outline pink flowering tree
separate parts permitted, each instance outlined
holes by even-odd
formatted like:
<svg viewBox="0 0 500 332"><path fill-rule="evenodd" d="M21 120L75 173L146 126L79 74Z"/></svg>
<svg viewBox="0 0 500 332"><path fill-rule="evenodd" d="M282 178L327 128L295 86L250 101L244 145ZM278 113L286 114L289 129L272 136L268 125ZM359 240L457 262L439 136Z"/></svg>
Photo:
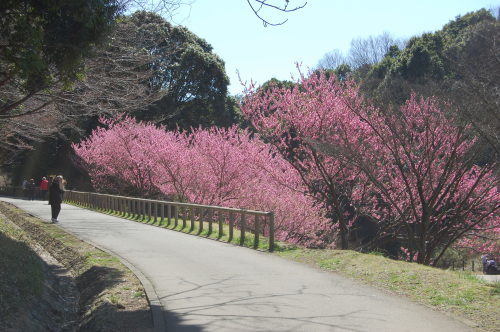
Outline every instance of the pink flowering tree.
<svg viewBox="0 0 500 332"><path fill-rule="evenodd" d="M354 120L353 129L360 120L349 116L350 112L346 99L352 103L361 105L363 101L354 85L350 83L343 85L338 83L334 77L328 78L324 75L312 75L308 78L303 77L294 87L285 87L271 86L264 90L252 87L246 91L246 97L241 106L243 113L260 135L280 152L283 157L300 176L306 194L310 196L327 211L326 215L330 221L330 225L324 229L325 233L338 233L340 238L339 248L345 249L349 248L349 230L357 215L352 196L354 189L363 184L363 176L358 169L338 158L319 152L314 145L316 141L326 139L331 142L338 133L339 127ZM330 242L336 239L330 235Z"/></svg>
<svg viewBox="0 0 500 332"><path fill-rule="evenodd" d="M137 127L133 125L136 121L126 116L122 121L117 121L101 118L100 122L102 126L96 129L88 139L73 147L76 153L91 176L92 184L96 189L123 193L126 188L135 188L141 192L147 197L155 190L152 180L154 169L153 158L154 154L152 150L142 148L154 143L149 134L155 130L154 126Z"/></svg>
<svg viewBox="0 0 500 332"><path fill-rule="evenodd" d="M397 237L401 239L409 260L425 264L436 264L449 247L487 230L498 235L500 230L499 208L500 204L499 182L495 170L498 166L494 164L479 166L474 163L477 159L474 135L470 125L462 125L433 100L412 96L399 110L377 109L349 104L351 116L358 117L365 125L356 137L351 136L352 130L347 130L337 142L323 142L330 145L329 154L350 163L360 170L369 181L375 202L365 207L372 216L388 224Z"/></svg>
<svg viewBox="0 0 500 332"><path fill-rule="evenodd" d="M356 87L352 82L338 83L334 77L329 78L321 73L302 78L294 89L272 88L266 91L250 90L242 106L244 113L259 133L275 145L285 158L301 175L304 184L317 201L322 202L334 217L332 221L339 224L341 233L350 226L348 219L342 220L342 216L349 216L348 204L355 205L357 213L365 213L380 225L380 236L391 235L398 239L409 260L425 264L436 264L450 246L487 232L498 235L499 223L499 201L497 165L475 165L474 137L470 126L461 126L431 99L419 99L414 96L399 110L377 109L362 100ZM319 191L314 189L320 183Z"/></svg>
<svg viewBox="0 0 500 332"><path fill-rule="evenodd" d="M496 221L492 218L489 223L486 223L480 226L475 227L466 233L464 237L457 241L457 242L454 246L456 249L463 250L470 256L476 256L479 254L489 254L498 259L500 252L500 226L497 219Z"/></svg>
<svg viewBox="0 0 500 332"><path fill-rule="evenodd" d="M323 241L316 235L321 234L320 229L324 227L321 209L308 197L303 194L302 182L295 171L273 148L247 132L234 127L227 129L193 129L189 134L172 131L146 123L140 123L128 117L119 120L101 120L105 127L96 129L87 139L74 146L75 152L85 163L87 169L97 188L102 190L115 183L126 183L136 188L139 193L160 192L165 196L180 201L270 211L275 212L276 234L278 239L314 246L322 245ZM116 181L101 181L106 178L112 178Z"/></svg>

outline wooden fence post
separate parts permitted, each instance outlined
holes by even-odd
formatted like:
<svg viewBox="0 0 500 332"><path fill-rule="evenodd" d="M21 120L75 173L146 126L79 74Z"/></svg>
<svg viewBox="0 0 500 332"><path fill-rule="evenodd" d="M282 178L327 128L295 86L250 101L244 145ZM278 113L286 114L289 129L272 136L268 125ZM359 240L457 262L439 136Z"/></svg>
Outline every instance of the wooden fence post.
<svg viewBox="0 0 500 332"><path fill-rule="evenodd" d="M274 214L275 213L271 212L269 214L269 251L272 252L274 251L274 230L275 232L274 225Z"/></svg>
<svg viewBox="0 0 500 332"><path fill-rule="evenodd" d="M245 236L245 232L246 228L245 221L246 217L245 212L241 212L241 214L240 219L241 217L240 224L240 244L241 246L244 244Z"/></svg>
<svg viewBox="0 0 500 332"><path fill-rule="evenodd" d="M195 213L193 205L192 207L191 205L189 209L190 221L190 228L189 232L192 232L194 230L195 222Z"/></svg>
<svg viewBox="0 0 500 332"><path fill-rule="evenodd" d="M185 206L182 206L182 210L181 208L182 214L182 229L186 228L187 224L187 210Z"/></svg>
<svg viewBox="0 0 500 332"><path fill-rule="evenodd" d="M148 223L151 221L152 217L152 202L150 201L148 201L148 221L147 219Z"/></svg>
<svg viewBox="0 0 500 332"><path fill-rule="evenodd" d="M158 220L158 203L156 202L153 203L154 207L154 222L152 223L156 223Z"/></svg>
<svg viewBox="0 0 500 332"><path fill-rule="evenodd" d="M218 233L218 237L219 239L222 238L223 234L223 225L224 217L223 212L224 211L220 210L218 212L218 224L219 228Z"/></svg>
<svg viewBox="0 0 500 332"><path fill-rule="evenodd" d="M233 231L234 223L234 213L231 211L229 214L229 237L228 242L231 242L233 239L233 235L234 229Z"/></svg>
<svg viewBox="0 0 500 332"><path fill-rule="evenodd" d="M170 227L171 219L172 217L171 204L168 204L167 207L167 219L168 219L167 223L167 227Z"/></svg>
<svg viewBox="0 0 500 332"><path fill-rule="evenodd" d="M199 209L199 229L198 234L201 234L203 230L203 218L204 210L201 206Z"/></svg>
<svg viewBox="0 0 500 332"><path fill-rule="evenodd" d="M175 208L174 215L175 220L174 227L175 228L177 228L178 224L178 219L179 215L178 206L176 205L173 207Z"/></svg>
<svg viewBox="0 0 500 332"><path fill-rule="evenodd" d="M208 221L209 225L208 232L207 236L210 236L212 232L213 228L212 226L213 220L213 212L212 208L209 208L208 213Z"/></svg>
<svg viewBox="0 0 500 332"><path fill-rule="evenodd" d="M255 215L254 228L254 241L253 248L256 249L258 248L259 242L259 236L260 230L259 219L260 219L258 215Z"/></svg>

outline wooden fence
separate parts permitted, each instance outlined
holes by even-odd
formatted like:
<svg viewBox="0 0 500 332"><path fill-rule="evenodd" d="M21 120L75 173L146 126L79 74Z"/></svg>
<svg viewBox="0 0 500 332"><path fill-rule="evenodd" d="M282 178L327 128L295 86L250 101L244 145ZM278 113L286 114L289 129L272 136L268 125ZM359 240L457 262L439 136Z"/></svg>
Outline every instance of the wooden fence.
<svg viewBox="0 0 500 332"><path fill-rule="evenodd" d="M116 214L123 217L138 219L142 221L155 222L161 225L166 224L166 227L171 227L185 229L189 226L189 232L193 231L197 222L198 226L198 233L202 233L207 226L207 236L212 235L214 224L218 227L218 238L222 237L224 233L224 225L228 225L228 242L233 241L235 228L240 232L239 244L243 246L248 233L253 233L253 248L258 248L260 240L260 235L267 236L269 243L269 251L274 251L274 212L268 212L195 204L135 198L122 196L66 190L64 194L64 200L69 203L77 204L83 207ZM20 187L10 186L1 186L0 194L17 197L25 197L27 192Z"/></svg>
<svg viewBox="0 0 500 332"><path fill-rule="evenodd" d="M446 261L446 260L437 265L438 268L455 270L470 271L474 272L483 270L481 261L479 259L475 261L476 260L468 260L462 259L464 260L452 260Z"/></svg>
<svg viewBox="0 0 500 332"><path fill-rule="evenodd" d="M120 196L87 192L71 191L67 190L64 195L64 200L71 203L76 203L84 207L98 210L111 211L125 217L134 217L154 222L165 223L167 227L172 226L176 229L179 225L182 229L188 228L191 233L194 229L197 222L199 234L207 227L207 236L212 235L214 224L218 227L218 238L222 237L224 230L224 225L228 225L228 243L233 240L235 228L240 231L239 245L244 245L247 232L254 233L253 248L258 248L261 234L267 236L269 243L269 251L274 251L274 212L266 212L206 205L154 200Z"/></svg>

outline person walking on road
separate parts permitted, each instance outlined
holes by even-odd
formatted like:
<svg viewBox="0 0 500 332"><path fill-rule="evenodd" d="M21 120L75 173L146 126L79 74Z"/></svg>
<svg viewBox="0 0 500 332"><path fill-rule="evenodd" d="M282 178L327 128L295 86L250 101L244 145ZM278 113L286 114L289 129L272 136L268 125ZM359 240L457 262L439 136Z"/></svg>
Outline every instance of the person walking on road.
<svg viewBox="0 0 500 332"><path fill-rule="evenodd" d="M28 197L29 200L33 200L35 199L35 195L36 185L34 179L30 179L27 185L27 189Z"/></svg>
<svg viewBox="0 0 500 332"><path fill-rule="evenodd" d="M24 199L25 197L25 200L28 196L28 184L29 184L28 180L24 179L22 183L22 193Z"/></svg>
<svg viewBox="0 0 500 332"><path fill-rule="evenodd" d="M49 183L45 176L43 177L40 183L40 186L39 186L41 193L41 198L42 200L46 200L47 199L48 185Z"/></svg>
<svg viewBox="0 0 500 332"><path fill-rule="evenodd" d="M51 205L52 217L51 221L56 224L58 221L57 219L61 209L62 199L63 201L64 186L63 177L59 175L53 180L51 185L49 189L49 204Z"/></svg>

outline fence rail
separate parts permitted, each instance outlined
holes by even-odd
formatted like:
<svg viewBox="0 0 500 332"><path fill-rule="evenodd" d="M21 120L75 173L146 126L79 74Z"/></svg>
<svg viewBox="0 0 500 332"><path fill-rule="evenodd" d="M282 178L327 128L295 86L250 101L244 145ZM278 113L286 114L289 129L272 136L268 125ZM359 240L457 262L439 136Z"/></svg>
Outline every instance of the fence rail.
<svg viewBox="0 0 500 332"><path fill-rule="evenodd" d="M218 239L224 235L224 228L228 228L228 242L232 242L235 235L235 228L240 232L239 244L244 245L248 232L253 234L253 248L259 248L260 235L267 236L269 243L269 251L274 251L274 212L267 212L216 206L146 199L79 191L67 190L64 195L64 201L71 203L75 203L87 208L114 213L126 218L133 217L142 221L146 221L169 227L180 228L184 231L188 226L191 233L198 224L198 234L203 232L207 226L207 236L212 235L214 224L218 227ZM21 188L15 187L0 187L0 193L11 196L21 196L23 192Z"/></svg>
<svg viewBox="0 0 500 332"><path fill-rule="evenodd" d="M40 188L39 187L35 187L30 189L28 188L24 188L24 189L20 186L0 186L0 193L4 195L15 197L20 197L28 199L32 199L37 200L46 199L46 197L44 197L44 192L40 190Z"/></svg>

